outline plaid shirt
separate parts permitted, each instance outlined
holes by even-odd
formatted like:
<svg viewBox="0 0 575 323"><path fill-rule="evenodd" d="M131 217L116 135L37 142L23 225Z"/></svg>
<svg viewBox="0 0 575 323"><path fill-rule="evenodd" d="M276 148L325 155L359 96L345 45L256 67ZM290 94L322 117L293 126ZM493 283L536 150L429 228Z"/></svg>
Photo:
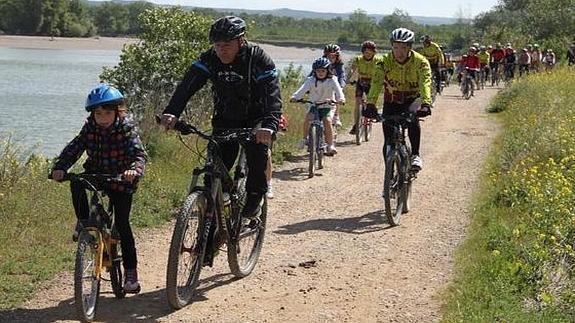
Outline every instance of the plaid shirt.
<svg viewBox="0 0 575 323"><path fill-rule="evenodd" d="M57 158L53 169L66 171L79 159L84 151L87 153L87 159L83 166L87 173L95 173L116 175L121 174L127 170L135 170L138 177L142 177L144 173L147 156L134 124L126 118L117 118L112 126L105 128L98 126L92 116L89 116L79 134L64 148L62 152ZM135 192L137 185L137 180L130 184L111 184L110 189L114 191L131 193Z"/></svg>

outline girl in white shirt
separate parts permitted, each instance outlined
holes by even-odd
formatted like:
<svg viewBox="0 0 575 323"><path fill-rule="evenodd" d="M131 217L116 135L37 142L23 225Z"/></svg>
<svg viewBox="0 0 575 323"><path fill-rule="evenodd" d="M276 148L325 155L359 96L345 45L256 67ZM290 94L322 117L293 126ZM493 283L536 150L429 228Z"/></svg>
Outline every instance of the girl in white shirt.
<svg viewBox="0 0 575 323"><path fill-rule="evenodd" d="M300 87L292 96L290 101L295 102L303 98L304 94L309 92L308 99L313 102L327 102L318 106L318 110L324 126L324 134L327 145L327 150L326 155L331 156L337 153L333 140L333 134L332 121L335 111L335 105L328 103L332 102L341 104L345 104L345 97L336 77L329 73L329 67L330 63L327 58L322 57L315 60L312 66L313 71L312 75L306 78L304 82ZM309 131L310 123L313 119L313 115L308 108L307 118L304 121L304 127L303 139L300 141L299 148L303 149L307 143L307 135Z"/></svg>

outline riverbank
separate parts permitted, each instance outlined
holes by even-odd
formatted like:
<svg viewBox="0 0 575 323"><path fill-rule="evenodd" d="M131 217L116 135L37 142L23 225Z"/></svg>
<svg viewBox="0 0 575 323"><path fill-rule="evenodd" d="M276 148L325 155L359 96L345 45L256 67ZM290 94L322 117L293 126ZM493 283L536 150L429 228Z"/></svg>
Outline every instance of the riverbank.
<svg viewBox="0 0 575 323"><path fill-rule="evenodd" d="M138 43L138 38L114 37L71 38L57 37L52 38L44 36L22 36L0 35L0 47L26 49L50 49L73 50L121 50L125 44ZM322 51L315 48L305 48L289 46L279 46L268 44L259 44L273 59L283 60L288 59L298 60L301 59L312 59L322 55Z"/></svg>

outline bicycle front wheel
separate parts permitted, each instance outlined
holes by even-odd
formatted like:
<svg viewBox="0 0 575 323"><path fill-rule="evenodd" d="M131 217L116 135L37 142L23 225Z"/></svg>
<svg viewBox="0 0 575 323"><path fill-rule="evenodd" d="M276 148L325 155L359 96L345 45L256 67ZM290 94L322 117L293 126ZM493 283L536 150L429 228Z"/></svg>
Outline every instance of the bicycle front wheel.
<svg viewBox="0 0 575 323"><path fill-rule="evenodd" d="M355 120L357 120L355 124L355 139L356 145L361 145L363 127L362 124L362 118L361 111L363 108L361 105L359 110L358 108L355 113Z"/></svg>
<svg viewBox="0 0 575 323"><path fill-rule="evenodd" d="M395 226L399 225L401 215L403 211L403 202L405 197L403 187L402 169L401 158L397 150L391 150L386 160L383 195L386 219L391 226Z"/></svg>
<svg viewBox="0 0 575 323"><path fill-rule="evenodd" d="M228 262L231 272L237 277L242 278L247 276L252 272L256 265L261 251L264 239L266 226L267 214L267 199L264 195L261 214L258 218L247 221L238 221L233 230L229 233L233 235L228 237L228 246L227 250L228 258Z"/></svg>
<svg viewBox="0 0 575 323"><path fill-rule="evenodd" d="M363 134L364 138L363 138L365 142L368 142L370 139L371 138L372 124L370 121L364 120L363 125Z"/></svg>
<svg viewBox="0 0 575 323"><path fill-rule="evenodd" d="M308 148L309 152L308 177L310 178L314 176L315 174L315 168L317 156L317 129L314 125L311 125L308 134Z"/></svg>
<svg viewBox="0 0 575 323"><path fill-rule="evenodd" d="M97 307L100 289L100 277L97 276L98 259L101 251L98 247L98 238L94 236L88 231L82 230L79 236L75 262L74 283L74 294L76 308L81 320L86 322L90 322L94 319Z"/></svg>
<svg viewBox="0 0 575 323"><path fill-rule="evenodd" d="M195 289L198 284L206 249L210 225L210 221L207 221L208 203L208 199L204 192L196 191L188 195L176 221L171 241L168 259L166 279L166 289L168 301L172 308L179 309L190 303L194 294Z"/></svg>
<svg viewBox="0 0 575 323"><path fill-rule="evenodd" d="M120 244L116 243L111 246L110 255L111 263L111 267L108 268L111 283L113 292L116 298L120 299L124 298L126 293L123 288L123 284L122 267L121 263L122 261L122 256L118 252Z"/></svg>

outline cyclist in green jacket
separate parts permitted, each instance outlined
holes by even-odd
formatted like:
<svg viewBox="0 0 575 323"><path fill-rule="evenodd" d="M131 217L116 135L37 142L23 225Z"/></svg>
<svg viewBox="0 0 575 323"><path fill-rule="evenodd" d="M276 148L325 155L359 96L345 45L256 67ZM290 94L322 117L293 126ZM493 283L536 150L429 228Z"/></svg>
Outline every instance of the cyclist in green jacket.
<svg viewBox="0 0 575 323"><path fill-rule="evenodd" d="M404 28L397 28L391 34L390 39L393 51L383 56L376 64L367 103L365 115L372 118L378 118L376 103L382 88L384 92L383 114L388 115L401 113L407 111L416 112L418 116L423 117L431 114L431 70L428 60L423 56L412 49L415 35L411 30ZM422 170L422 161L419 150L420 146L421 128L417 119L409 125L409 135L412 151L412 167L416 170ZM385 141L384 152L387 150L388 140L392 135L393 129L384 123L383 128Z"/></svg>

